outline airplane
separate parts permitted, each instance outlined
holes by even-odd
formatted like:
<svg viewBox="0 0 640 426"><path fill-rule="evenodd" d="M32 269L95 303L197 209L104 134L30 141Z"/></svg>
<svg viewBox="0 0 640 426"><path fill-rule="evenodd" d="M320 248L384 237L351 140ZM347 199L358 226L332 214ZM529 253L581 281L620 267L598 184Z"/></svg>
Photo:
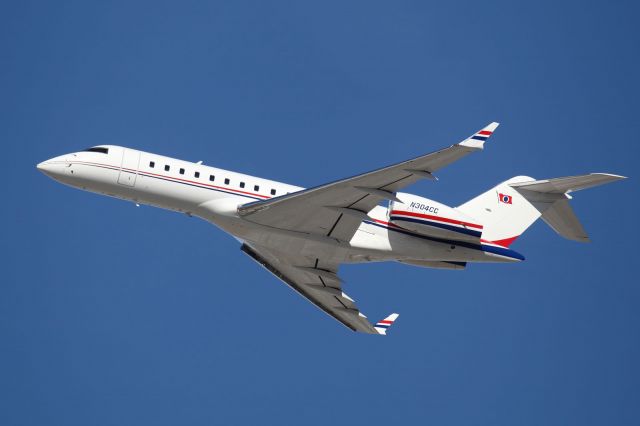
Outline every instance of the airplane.
<svg viewBox="0 0 640 426"><path fill-rule="evenodd" d="M196 216L214 224L240 241L243 252L294 290L351 330L371 334L384 335L398 317L396 312L373 324L360 311L352 298L343 292L343 281L338 274L340 264L392 261L419 267L462 270L470 263L506 263L523 261L524 257L509 246L540 217L560 236L585 243L590 239L569 204L572 192L620 180L624 176L602 173L538 180L525 176L517 176L507 180L457 207L452 207L420 196L397 191L422 179L436 180L434 172L474 152L480 151L500 123L493 122L459 143L428 154L369 172L306 189L300 187L195 163L114 145L102 145L49 159L37 165L37 169L58 182L87 191Z"/></svg>

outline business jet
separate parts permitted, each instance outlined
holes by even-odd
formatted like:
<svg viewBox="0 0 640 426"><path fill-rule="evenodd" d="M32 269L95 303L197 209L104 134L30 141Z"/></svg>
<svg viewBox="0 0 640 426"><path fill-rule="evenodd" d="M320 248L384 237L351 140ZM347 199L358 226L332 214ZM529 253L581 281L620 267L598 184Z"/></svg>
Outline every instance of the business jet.
<svg viewBox="0 0 640 426"><path fill-rule="evenodd" d="M422 179L436 179L434 172L480 149L499 125L494 122L459 143L429 154L366 173L307 189L221 169L119 146L103 145L49 159L36 166L40 171L59 182L79 189L201 217L242 241L241 251L329 315L354 331L384 335L398 317L397 312L372 325L360 311L353 299L343 292L343 282L338 274L339 264L391 261L422 267L459 270L474 262L519 262L525 258L509 246L540 217L558 234L568 239L585 242L590 240L569 204L572 192L620 180L623 176L603 173L539 180L524 176L514 177L455 208L423 197L397 191Z"/></svg>

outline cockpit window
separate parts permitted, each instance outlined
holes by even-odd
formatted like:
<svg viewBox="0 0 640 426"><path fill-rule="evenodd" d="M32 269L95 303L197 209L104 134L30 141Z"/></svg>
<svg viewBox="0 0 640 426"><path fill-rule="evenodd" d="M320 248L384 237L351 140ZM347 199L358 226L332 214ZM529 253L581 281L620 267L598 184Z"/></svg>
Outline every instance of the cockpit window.
<svg viewBox="0 0 640 426"><path fill-rule="evenodd" d="M108 148L102 147L93 147L83 150L86 152L96 152L101 153L108 154Z"/></svg>

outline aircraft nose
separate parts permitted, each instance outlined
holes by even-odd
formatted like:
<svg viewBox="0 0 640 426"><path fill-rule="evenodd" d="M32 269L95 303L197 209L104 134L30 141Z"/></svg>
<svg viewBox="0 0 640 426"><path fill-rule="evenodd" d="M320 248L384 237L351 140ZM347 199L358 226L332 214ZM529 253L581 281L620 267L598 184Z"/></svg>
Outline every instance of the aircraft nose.
<svg viewBox="0 0 640 426"><path fill-rule="evenodd" d="M36 166L38 170L44 173L51 167L50 163L46 162L48 161L44 161L42 162L37 164L37 166Z"/></svg>
<svg viewBox="0 0 640 426"><path fill-rule="evenodd" d="M37 169L46 175L51 176L58 174L60 172L61 166L59 163L51 161L52 160L46 160L36 165Z"/></svg>
<svg viewBox="0 0 640 426"><path fill-rule="evenodd" d="M39 163L36 166L37 169L46 175L50 177L55 178L64 175L65 168L67 168L70 164L65 156L60 156L58 157L52 158Z"/></svg>

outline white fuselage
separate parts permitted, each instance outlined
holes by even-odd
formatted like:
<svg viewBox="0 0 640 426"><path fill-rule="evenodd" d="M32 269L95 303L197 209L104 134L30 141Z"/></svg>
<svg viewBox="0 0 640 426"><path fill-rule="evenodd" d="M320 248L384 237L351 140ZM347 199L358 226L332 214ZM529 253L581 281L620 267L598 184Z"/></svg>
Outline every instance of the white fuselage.
<svg viewBox="0 0 640 426"><path fill-rule="evenodd" d="M421 266L431 266L429 262L469 262L507 262L521 260L521 256L511 250L501 248L497 250L489 246L433 238L400 229L389 223L388 208L377 206L369 214L370 219L364 221L348 243L322 236L305 234L263 226L240 217L237 213L238 206L299 191L303 188L195 163L117 146L105 146L53 158L38 165L38 169L58 181L74 187L139 203L163 208L203 218L239 239L281 252L294 251L301 254L321 252L335 261L352 263L374 261L397 260Z"/></svg>

